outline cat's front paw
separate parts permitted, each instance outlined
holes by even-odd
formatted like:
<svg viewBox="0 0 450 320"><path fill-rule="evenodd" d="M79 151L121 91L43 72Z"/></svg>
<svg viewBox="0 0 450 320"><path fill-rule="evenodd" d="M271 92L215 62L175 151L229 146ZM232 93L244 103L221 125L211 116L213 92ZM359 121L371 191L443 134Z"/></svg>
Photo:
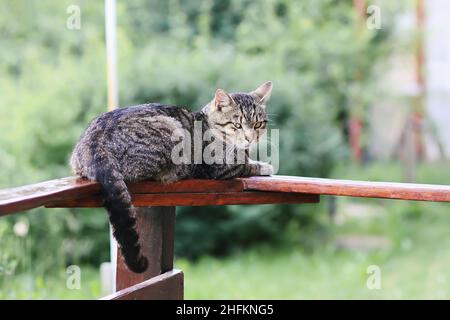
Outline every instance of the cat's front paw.
<svg viewBox="0 0 450 320"><path fill-rule="evenodd" d="M260 162L259 165L259 175L264 176L272 175L274 173L273 166L270 164L262 162Z"/></svg>

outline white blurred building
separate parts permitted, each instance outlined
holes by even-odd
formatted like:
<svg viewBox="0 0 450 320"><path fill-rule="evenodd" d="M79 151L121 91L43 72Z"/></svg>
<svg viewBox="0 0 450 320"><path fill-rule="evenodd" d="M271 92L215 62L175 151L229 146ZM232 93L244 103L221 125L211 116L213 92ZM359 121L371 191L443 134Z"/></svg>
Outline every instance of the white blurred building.
<svg viewBox="0 0 450 320"><path fill-rule="evenodd" d="M426 109L427 115L436 128L437 134L441 141L447 158L450 158L450 1L446 0L426 0L425 47L426 63ZM428 137L427 142L427 155L432 158L436 158L440 155Z"/></svg>
<svg viewBox="0 0 450 320"><path fill-rule="evenodd" d="M378 158L385 159L390 157L398 150L400 138L405 126L406 118L412 107L412 101L420 92L415 79L416 66L413 45L416 22L416 14L413 7L411 10L400 15L397 22L395 41L395 47L399 49L390 58L388 63L381 66L380 89L382 93L370 110L370 153ZM425 126L423 131L426 159L432 161L441 159L440 144L446 158L450 159L450 0L424 0L425 7L424 46L425 59L424 63L425 87Z"/></svg>

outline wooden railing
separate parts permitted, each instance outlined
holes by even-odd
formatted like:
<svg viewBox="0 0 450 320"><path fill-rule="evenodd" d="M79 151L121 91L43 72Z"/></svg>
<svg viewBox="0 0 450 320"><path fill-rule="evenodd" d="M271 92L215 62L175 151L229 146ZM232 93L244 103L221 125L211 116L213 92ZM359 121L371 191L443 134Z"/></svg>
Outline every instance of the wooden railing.
<svg viewBox="0 0 450 320"><path fill-rule="evenodd" d="M151 181L128 184L134 204L137 208L138 230L145 255L149 258L149 268L143 274L135 274L126 268L120 250L118 250L116 277L116 286L117 292L103 299L183 299L183 272L173 268L175 223L175 206L195 206L249 204L287 204L318 203L320 195L328 195L430 201L450 202L450 186L340 180L282 176L271 176L269 177L253 177L230 180L186 180L167 185ZM0 190L0 216L38 207L99 207L104 204L100 194L100 186L97 182L85 180L74 177L68 177L17 188Z"/></svg>

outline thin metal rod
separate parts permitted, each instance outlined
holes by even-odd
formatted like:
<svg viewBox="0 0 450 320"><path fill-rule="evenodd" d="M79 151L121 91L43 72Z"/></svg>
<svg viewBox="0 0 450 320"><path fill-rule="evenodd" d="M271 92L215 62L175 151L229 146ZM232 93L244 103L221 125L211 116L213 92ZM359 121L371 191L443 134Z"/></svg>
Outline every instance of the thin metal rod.
<svg viewBox="0 0 450 320"><path fill-rule="evenodd" d="M117 61L117 43L116 20L116 0L105 0L105 19L106 41L107 67L108 100L108 111L112 110L118 107L119 103L118 90Z"/></svg>
<svg viewBox="0 0 450 320"><path fill-rule="evenodd" d="M119 104L118 87L117 64L117 51L116 12L116 0L105 0L105 20L106 42L107 73L108 111L110 111L117 108ZM112 235L112 230L110 225L110 255L112 272L111 273L112 277L111 279L113 292L116 292L116 282L117 250L117 243Z"/></svg>

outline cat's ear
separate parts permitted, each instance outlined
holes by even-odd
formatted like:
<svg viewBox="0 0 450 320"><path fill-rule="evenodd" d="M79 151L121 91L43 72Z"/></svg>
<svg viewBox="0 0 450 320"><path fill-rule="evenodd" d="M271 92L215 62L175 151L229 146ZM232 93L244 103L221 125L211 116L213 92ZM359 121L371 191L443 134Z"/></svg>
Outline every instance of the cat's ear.
<svg viewBox="0 0 450 320"><path fill-rule="evenodd" d="M272 83L273 82L270 81L266 82L250 93L255 99L257 104L263 105L267 102L270 97L272 89Z"/></svg>
<svg viewBox="0 0 450 320"><path fill-rule="evenodd" d="M226 90L221 89L217 89L215 93L214 105L216 110L221 111L226 111L234 106L234 101L230 94L225 91Z"/></svg>

